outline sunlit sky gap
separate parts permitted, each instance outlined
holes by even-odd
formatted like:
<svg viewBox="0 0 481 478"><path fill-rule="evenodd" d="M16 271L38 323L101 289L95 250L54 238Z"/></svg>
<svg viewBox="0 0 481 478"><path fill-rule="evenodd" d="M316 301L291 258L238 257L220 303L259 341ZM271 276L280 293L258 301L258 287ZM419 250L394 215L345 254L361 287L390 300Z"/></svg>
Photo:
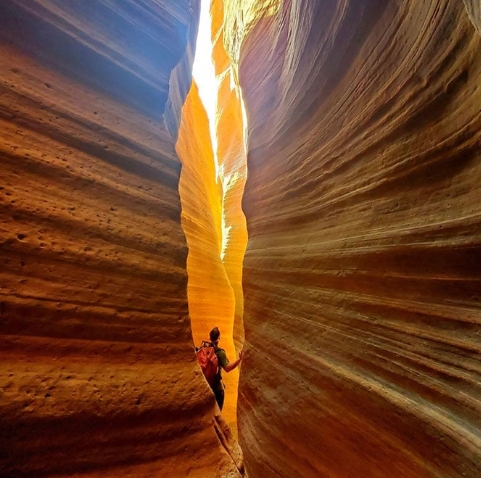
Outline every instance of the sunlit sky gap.
<svg viewBox="0 0 481 478"><path fill-rule="evenodd" d="M224 199L228 190L234 186L241 177L239 171L224 177L223 166L219 167L217 155L217 138L215 128L217 93L217 85L214 67L212 60L212 52L210 6L210 0L201 0L201 13L196 48L196 53L193 66L193 76L199 88L199 94L206 110L209 121L211 138L217 176L217 181L222 181L223 187ZM227 249L229 245L232 225L225 225L226 214L222 213L222 241L220 257L224 260ZM243 118L245 126L246 120L244 106L242 99L241 100Z"/></svg>
<svg viewBox="0 0 481 478"><path fill-rule="evenodd" d="M218 176L220 172L217 155L217 138L215 129L215 125L217 94L217 89L214 66L212 60L211 22L210 15L210 0L201 0L201 8L200 21L196 46L196 52L193 67L193 76L199 88L199 94L207 113L214 156L215 167L217 176L216 181L223 180ZM229 232L230 228L227 228L225 224L225 214L222 212L222 242L220 254L221 260L224 260L225 252L228 244Z"/></svg>
<svg viewBox="0 0 481 478"><path fill-rule="evenodd" d="M193 75L199 88L199 94L206 110L209 120L215 158L216 156L216 137L214 133L216 108L217 92L216 82L214 68L211 56L212 54L211 29L211 22L209 10L210 4L210 0L201 0L201 13L196 48L196 52L193 67Z"/></svg>

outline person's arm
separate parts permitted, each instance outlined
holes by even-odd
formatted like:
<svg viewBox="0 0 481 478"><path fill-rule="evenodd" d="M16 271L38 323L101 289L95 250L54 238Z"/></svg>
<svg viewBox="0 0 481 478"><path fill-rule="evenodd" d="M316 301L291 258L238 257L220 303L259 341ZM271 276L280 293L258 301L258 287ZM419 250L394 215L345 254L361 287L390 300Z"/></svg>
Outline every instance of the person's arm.
<svg viewBox="0 0 481 478"><path fill-rule="evenodd" d="M242 360L243 355L243 351L240 351L239 354L239 358L232 362L230 362L224 367L224 371L227 373L228 373L238 367L240 363Z"/></svg>

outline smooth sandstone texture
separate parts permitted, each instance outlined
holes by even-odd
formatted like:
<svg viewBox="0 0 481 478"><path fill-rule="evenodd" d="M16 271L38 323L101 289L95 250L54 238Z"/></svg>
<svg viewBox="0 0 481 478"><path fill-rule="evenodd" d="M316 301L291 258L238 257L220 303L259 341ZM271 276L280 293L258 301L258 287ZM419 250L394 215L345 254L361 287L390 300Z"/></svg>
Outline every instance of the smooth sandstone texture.
<svg viewBox="0 0 481 478"><path fill-rule="evenodd" d="M445 0L415 1L282 1L274 13L259 12L258 21L248 16L253 2L225 1L226 49L239 63L239 77L248 116L248 176L243 204L249 233L244 272L246 355L239 383L239 435L250 477L352 478L357 477L481 477L481 275L481 39L468 16L464 3ZM475 18L479 3L466 2Z"/></svg>
<svg viewBox="0 0 481 478"><path fill-rule="evenodd" d="M178 187L181 164L174 149L181 106L190 87L191 42L197 28L199 4L191 1L115 2L107 0L88 2L5 0L0 3L0 154L1 158L0 211L0 476L7 478L61 476L98 477L238 477L242 459L222 418L215 418L215 402L195 360L187 301L187 246L181 224L181 208ZM169 132L164 125L164 109L168 101Z"/></svg>

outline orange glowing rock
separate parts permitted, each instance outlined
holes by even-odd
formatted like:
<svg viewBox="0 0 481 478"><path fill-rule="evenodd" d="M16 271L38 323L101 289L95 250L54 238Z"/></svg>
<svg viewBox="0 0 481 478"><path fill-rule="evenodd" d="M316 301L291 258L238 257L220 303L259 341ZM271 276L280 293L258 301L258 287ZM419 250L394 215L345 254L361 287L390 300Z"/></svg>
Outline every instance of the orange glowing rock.
<svg viewBox="0 0 481 478"><path fill-rule="evenodd" d="M183 165L179 187L182 205L182 226L185 232L189 249L187 263L189 312L191 319L193 337L195 344L200 345L202 340L207 340L209 331L217 325L221 331L221 345L226 351L228 357L233 360L236 356L233 339L235 308L235 294L224 263L225 249L223 232L226 228L224 208L224 188L222 178L218 176L210 139L209 123L204 107L199 97L197 85L193 82L182 111L182 117L176 149ZM237 387L239 370L237 369L228 374L224 372L223 377L226 384L226 399L223 413L228 423L235 428Z"/></svg>
<svg viewBox="0 0 481 478"><path fill-rule="evenodd" d="M216 154L213 152L207 115L199 97L197 88L194 82L182 110L182 119L176 150L183 163L180 185L180 192L182 203L182 223L189 247L189 253L187 266L189 278L188 289L189 309L194 340L198 344L205 339L211 328L218 325L222 334L222 344L231 360L235 359L244 342L243 318L242 266L247 237L245 217L240 206L246 178L246 160L244 142L244 127L240 89L237 83L235 72L223 47L222 14L216 9L223 4L215 1L211 6L212 21L212 36L218 40L214 42L213 58L218 92L214 129ZM236 430L237 389L239 373L237 369L227 374L223 374L226 385L226 401L223 413L231 427Z"/></svg>
<svg viewBox="0 0 481 478"><path fill-rule="evenodd" d="M247 173L246 162L245 139L244 135L245 129L241 91L238 82L236 65L230 63L229 58L224 49L223 30L221 20L223 12L222 3L214 0L211 4L213 51L213 59L216 75L218 93L215 128L217 141L217 156L224 192L224 222L225 226L223 251L224 261L229 279L234 291L235 301L234 338L237 348L241 347L244 339L243 322L242 265L247 239L247 232L245 218L241 205Z"/></svg>

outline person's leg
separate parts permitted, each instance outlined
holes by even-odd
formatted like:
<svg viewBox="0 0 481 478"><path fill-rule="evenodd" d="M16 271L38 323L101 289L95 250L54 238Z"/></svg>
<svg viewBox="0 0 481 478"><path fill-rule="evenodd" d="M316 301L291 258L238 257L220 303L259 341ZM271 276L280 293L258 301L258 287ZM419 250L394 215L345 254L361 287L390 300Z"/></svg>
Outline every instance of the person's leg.
<svg viewBox="0 0 481 478"><path fill-rule="evenodd" d="M222 410L225 396L223 387L217 387L216 390L214 390L215 397L220 410Z"/></svg>

